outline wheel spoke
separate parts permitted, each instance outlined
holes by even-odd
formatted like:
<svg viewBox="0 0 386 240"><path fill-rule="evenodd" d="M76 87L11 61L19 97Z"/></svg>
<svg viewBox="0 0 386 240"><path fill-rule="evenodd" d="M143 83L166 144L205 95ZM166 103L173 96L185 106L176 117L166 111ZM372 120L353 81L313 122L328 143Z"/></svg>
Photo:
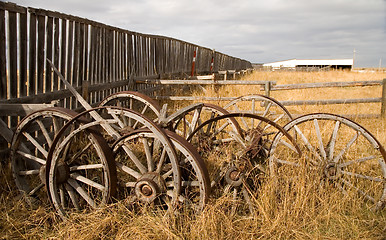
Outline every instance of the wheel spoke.
<svg viewBox="0 0 386 240"><path fill-rule="evenodd" d="M347 171L343 171L342 169L341 173L347 175L352 176L358 178L364 179L377 182L384 182L385 180L381 178L368 176L360 174L354 173Z"/></svg>
<svg viewBox="0 0 386 240"><path fill-rule="evenodd" d="M374 155L366 157L365 157L358 159L352 160L344 163L338 164L338 167L342 168L346 167L355 163L361 163L366 161L371 160L376 158L376 156L372 156Z"/></svg>
<svg viewBox="0 0 386 240"><path fill-rule="evenodd" d="M116 114L111 112L110 114L116 121L120 127L121 129L125 128L126 125L121 120Z"/></svg>
<svg viewBox="0 0 386 240"><path fill-rule="evenodd" d="M68 184L76 190L79 194L92 208L96 208L97 205L96 204L94 201L88 194L75 180L70 178L67 182L69 183Z"/></svg>
<svg viewBox="0 0 386 240"><path fill-rule="evenodd" d="M182 181L182 186L187 187L199 187L200 185L199 181Z"/></svg>
<svg viewBox="0 0 386 240"><path fill-rule="evenodd" d="M293 151L297 153L298 152L296 148L295 148L293 144L289 143L288 142L283 140L284 139L280 139L279 143L285 146Z"/></svg>
<svg viewBox="0 0 386 240"><path fill-rule="evenodd" d="M317 119L314 119L314 123L315 129L317 136L319 145L319 149L322 157L325 161L326 159L326 153L324 147L322 138L319 126L318 121Z"/></svg>
<svg viewBox="0 0 386 240"><path fill-rule="evenodd" d="M72 203L77 210L80 210L80 207L78 203L78 199L76 194L75 193L73 188L67 183L64 184L64 185L67 192L70 198Z"/></svg>
<svg viewBox="0 0 386 240"><path fill-rule="evenodd" d="M328 145L328 149L329 155L328 159L330 162L333 158L334 151L335 147L335 144L337 139L338 131L340 127L340 121L336 121L334 129L330 138L329 144Z"/></svg>
<svg viewBox="0 0 386 240"><path fill-rule="evenodd" d="M127 182L123 185L127 188L134 188L136 184L136 182Z"/></svg>
<svg viewBox="0 0 386 240"><path fill-rule="evenodd" d="M46 128L42 122L42 120L41 122L38 118L36 121L38 124L49 146L53 145L52 144L52 141Z"/></svg>
<svg viewBox="0 0 386 240"><path fill-rule="evenodd" d="M67 207L64 205L66 204L65 193L62 185L60 185L59 188L59 193L60 201L62 208L63 208Z"/></svg>
<svg viewBox="0 0 386 240"><path fill-rule="evenodd" d="M30 196L32 196L33 195L42 188L44 187L44 183L41 183L33 189L27 194Z"/></svg>
<svg viewBox="0 0 386 240"><path fill-rule="evenodd" d="M55 135L59 132L60 128L61 128L59 122L58 123L59 119L58 119L54 116L52 116L52 120L54 132Z"/></svg>
<svg viewBox="0 0 386 240"><path fill-rule="evenodd" d="M292 162L280 159L274 156L273 155L272 159L277 162L279 163L293 166L298 167L300 166L299 163Z"/></svg>
<svg viewBox="0 0 386 240"><path fill-rule="evenodd" d="M47 158L48 152L43 148L44 147L40 145L29 133L25 132L23 132L23 134L37 149L42 153L45 158Z"/></svg>
<svg viewBox="0 0 386 240"><path fill-rule="evenodd" d="M123 163L116 162L116 167L120 170L132 176L137 179L139 179L142 175L142 174L122 164Z"/></svg>
<svg viewBox="0 0 386 240"><path fill-rule="evenodd" d="M77 180L86 184L103 192L107 190L106 189L105 186L102 185L83 176L77 173L71 173L70 175L73 179Z"/></svg>
<svg viewBox="0 0 386 240"><path fill-rule="evenodd" d="M162 175L163 180L164 179L167 179L173 172L175 170L171 169L169 171Z"/></svg>
<svg viewBox="0 0 386 240"><path fill-rule="evenodd" d="M141 173L145 173L147 172L147 168L141 163L137 157L129 148L126 144L128 143L125 143L122 147L127 154L136 166L140 171Z"/></svg>
<svg viewBox="0 0 386 240"><path fill-rule="evenodd" d="M253 209L252 201L251 200L250 195L247 190L245 186L243 186L242 189L242 193L245 200L248 205L250 213L253 214L254 210Z"/></svg>
<svg viewBox="0 0 386 240"><path fill-rule="evenodd" d="M103 168L103 164L91 164L87 165L83 165L75 166L70 167L70 171L88 170L93 169L99 169Z"/></svg>
<svg viewBox="0 0 386 240"><path fill-rule="evenodd" d="M339 153L333 160L333 162L337 163L343 155L352 145L356 140L360 134L359 132L356 132L354 135L346 145L344 149L342 149Z"/></svg>
<svg viewBox="0 0 386 240"><path fill-rule="evenodd" d="M343 183L349 186L350 187L354 188L357 192L363 196L368 200L374 203L376 203L376 200L372 197L367 194L362 190L355 186L350 182L348 180L342 179L341 179Z"/></svg>
<svg viewBox="0 0 386 240"><path fill-rule="evenodd" d="M20 171L19 170L18 175L23 176L31 175L35 175L39 174L40 170L39 169L35 169L33 170L28 170Z"/></svg>
<svg viewBox="0 0 386 240"><path fill-rule="evenodd" d="M202 107L201 105L199 108L195 109L191 123L189 127L189 130L187 135L190 135L194 130L197 126L198 121L201 113Z"/></svg>
<svg viewBox="0 0 386 240"><path fill-rule="evenodd" d="M41 158L39 158L28 153L23 152L19 150L18 152L17 150L17 153L26 158L34 161L42 165L45 165L46 164L46 160Z"/></svg>
<svg viewBox="0 0 386 240"><path fill-rule="evenodd" d="M154 163L150 149L148 141L146 138L143 138L141 139L144 147L147 163L148 168L148 172L152 172L154 169L155 168Z"/></svg>
<svg viewBox="0 0 386 240"><path fill-rule="evenodd" d="M162 153L159 161L157 165L156 172L159 173L161 172L162 168L163 165L166 159L166 154L167 152L165 146L162 151Z"/></svg>
<svg viewBox="0 0 386 240"><path fill-rule="evenodd" d="M231 215L233 215L236 213L237 207L237 203L238 205L237 201L238 197L237 198L238 193L237 188L233 188L232 200L233 202L231 210Z"/></svg>
<svg viewBox="0 0 386 240"><path fill-rule="evenodd" d="M68 162L67 164L71 164L72 163L82 155L92 144L93 143L89 143L80 151L79 151L73 156L71 158ZM67 145L70 146L70 144Z"/></svg>
<svg viewBox="0 0 386 240"><path fill-rule="evenodd" d="M322 161L321 157L315 150L306 137L302 132L296 124L294 127L294 128L296 132L300 135L302 140L306 146L309 151L320 161ZM310 159L311 162L315 164L317 164L318 163L313 160L314 159Z"/></svg>

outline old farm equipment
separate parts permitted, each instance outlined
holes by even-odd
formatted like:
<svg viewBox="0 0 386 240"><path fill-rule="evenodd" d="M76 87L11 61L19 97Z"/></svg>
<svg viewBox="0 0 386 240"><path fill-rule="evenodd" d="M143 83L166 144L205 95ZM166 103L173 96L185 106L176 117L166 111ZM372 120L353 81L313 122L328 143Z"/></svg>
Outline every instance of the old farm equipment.
<svg viewBox="0 0 386 240"><path fill-rule="evenodd" d="M267 177L278 179L290 169L294 174L303 167L320 176L320 183L332 184L346 194L353 192L375 210L385 209L386 201L386 151L369 131L351 120L340 116L324 113L309 114L294 119L286 108L273 98L260 95L243 96L231 102L223 108L212 104L202 103L193 104L168 115L166 105L161 108L157 102L145 95L137 92L125 91L110 95L93 108L65 79L51 62L47 60L55 72L86 111L79 113L63 108L47 108L34 112L23 119L16 129L11 142L11 164L16 185L29 201L49 201L63 218L73 211L94 209L107 204L111 201L124 200L129 204L139 207L146 205L171 210L182 208L197 212L202 210L209 198L216 198L228 193L234 201L229 209L230 213L251 214L257 211L254 202L262 180Z"/></svg>

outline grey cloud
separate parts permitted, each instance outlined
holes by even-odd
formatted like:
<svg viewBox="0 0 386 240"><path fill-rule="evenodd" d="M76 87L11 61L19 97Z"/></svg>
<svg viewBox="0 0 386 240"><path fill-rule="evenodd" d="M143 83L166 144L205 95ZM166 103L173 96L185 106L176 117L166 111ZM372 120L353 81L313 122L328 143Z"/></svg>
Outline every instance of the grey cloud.
<svg viewBox="0 0 386 240"><path fill-rule="evenodd" d="M50 9L84 17L134 31L169 36L213 48L224 53L249 60L253 62L264 62L275 61L290 58L331 58L352 57L353 48L357 49L357 63L363 66L377 66L380 58L386 63L386 13L386 0L327 0L323 1L309 0L274 0L266 1L244 0L237 1L231 0L146 0L142 1L128 0L63 0L59 1L45 0L13 0L18 4Z"/></svg>

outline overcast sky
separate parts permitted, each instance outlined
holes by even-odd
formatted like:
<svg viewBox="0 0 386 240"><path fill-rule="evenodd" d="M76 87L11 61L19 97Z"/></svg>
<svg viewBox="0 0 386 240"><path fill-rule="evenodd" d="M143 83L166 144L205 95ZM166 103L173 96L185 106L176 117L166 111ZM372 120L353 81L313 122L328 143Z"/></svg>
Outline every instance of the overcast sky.
<svg viewBox="0 0 386 240"><path fill-rule="evenodd" d="M386 68L386 0L286 0L147 0L10 0L20 5L35 7L58 11L91 19L110 25L138 32L168 36L211 48L229 55L245 59L254 63L264 63L294 58L303 59L352 58L354 49L356 50L355 59L355 67L378 67L382 58L382 66Z"/></svg>

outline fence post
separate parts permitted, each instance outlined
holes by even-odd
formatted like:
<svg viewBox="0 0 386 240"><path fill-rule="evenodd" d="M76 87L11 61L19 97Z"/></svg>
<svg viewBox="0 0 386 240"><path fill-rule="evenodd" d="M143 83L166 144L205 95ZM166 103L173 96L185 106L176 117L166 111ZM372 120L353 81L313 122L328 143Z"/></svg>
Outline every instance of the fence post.
<svg viewBox="0 0 386 240"><path fill-rule="evenodd" d="M381 117L386 118L386 79L383 79L382 86L382 91L381 108Z"/></svg>
<svg viewBox="0 0 386 240"><path fill-rule="evenodd" d="M272 82L268 81L265 83L264 91L265 89L265 96L270 97L271 83Z"/></svg>

